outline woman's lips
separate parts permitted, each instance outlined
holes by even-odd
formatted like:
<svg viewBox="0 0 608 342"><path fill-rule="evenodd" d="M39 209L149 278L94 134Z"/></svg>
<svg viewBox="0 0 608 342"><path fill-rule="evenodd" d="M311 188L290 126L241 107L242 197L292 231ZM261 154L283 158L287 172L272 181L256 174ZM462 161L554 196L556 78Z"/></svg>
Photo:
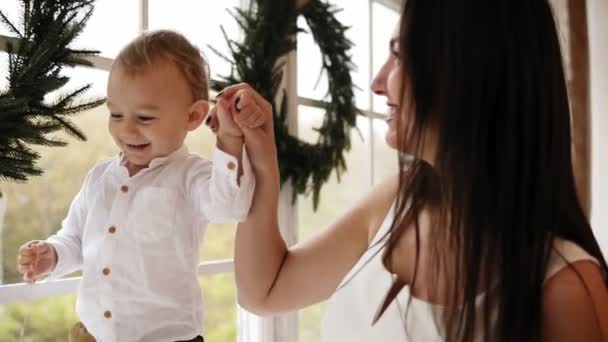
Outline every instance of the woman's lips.
<svg viewBox="0 0 608 342"><path fill-rule="evenodd" d="M385 119L387 123L389 123L394 120L397 116L399 112L398 110L398 106L395 104L391 103L387 103L387 105L389 108L389 110L388 117Z"/></svg>

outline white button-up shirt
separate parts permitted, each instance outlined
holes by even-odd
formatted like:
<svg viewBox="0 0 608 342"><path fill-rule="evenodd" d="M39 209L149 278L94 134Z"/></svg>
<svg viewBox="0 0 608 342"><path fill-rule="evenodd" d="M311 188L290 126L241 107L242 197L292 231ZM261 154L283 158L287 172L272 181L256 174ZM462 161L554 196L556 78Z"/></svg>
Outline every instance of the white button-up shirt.
<svg viewBox="0 0 608 342"><path fill-rule="evenodd" d="M121 157L99 162L89 173L80 191L74 199L60 230L48 240L57 250L58 262L50 278L55 278L82 268L83 276L79 287L76 309L79 317L90 333L100 342L163 341L188 340L203 334L203 306L201 290L198 283L199 246L208 223L235 220L241 221L247 216L254 190L254 180L248 158L244 149L242 161L243 174L237 184L238 160L216 148L212 162L190 153L183 147L168 156L153 160L147 168L130 177Z"/></svg>

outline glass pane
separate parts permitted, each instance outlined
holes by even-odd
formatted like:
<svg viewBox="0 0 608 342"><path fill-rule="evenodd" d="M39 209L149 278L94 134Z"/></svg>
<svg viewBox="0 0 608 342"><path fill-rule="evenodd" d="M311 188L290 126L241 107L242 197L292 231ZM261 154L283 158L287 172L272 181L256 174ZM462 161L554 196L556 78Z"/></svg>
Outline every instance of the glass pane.
<svg viewBox="0 0 608 342"><path fill-rule="evenodd" d="M222 26L230 38L239 41L240 34L238 25L227 10L232 10L240 4L240 0L209 1L191 0L181 0L177 6L175 2L161 0L149 0L149 29L173 29L183 34L203 52L210 65L212 77L227 76L230 72L230 64L221 58L208 47L209 44L224 54L228 54L229 50L221 30Z"/></svg>
<svg viewBox="0 0 608 342"><path fill-rule="evenodd" d="M346 35L354 44L350 52L353 61L357 68L351 75L354 84L361 89L355 89L355 101L358 108L369 109L369 39L368 1L360 0L356 1L340 0L331 0L328 2L335 5L343 10L336 14L337 19L350 28L346 31ZM318 47L309 33L298 33L298 96L322 99L327 89L327 75L322 76L315 90L315 85L319 77L321 62L321 55ZM302 17L298 22L299 27L309 30Z"/></svg>
<svg viewBox="0 0 608 342"><path fill-rule="evenodd" d="M70 144L66 147L57 147L53 148L36 146L35 150L42 156L37 165L45 172L41 177L31 177L27 183L20 184L10 183L1 185L7 201L7 210L1 240L2 245L3 283L8 284L22 281L16 270L17 249L25 242L35 239L45 239L59 229L61 222L66 215L73 196L78 192L88 171L97 160L116 155L117 151L106 129L108 113L105 105L73 116L73 121L85 134L89 141L81 142L58 132L57 136ZM64 92L86 82L94 83L93 89L85 97L105 96L105 87L107 72L86 68L77 68L67 71L74 77L67 86L59 90ZM53 100L58 94L48 94L47 100Z"/></svg>
<svg viewBox="0 0 608 342"><path fill-rule="evenodd" d="M93 14L83 32L76 40L73 45L76 48L84 48L102 51L100 55L112 58L116 56L121 49L134 38L136 37L139 31L139 1L129 0L130 1L118 0L96 0Z"/></svg>
<svg viewBox="0 0 608 342"><path fill-rule="evenodd" d="M2 51L0 51L0 72L2 76L0 76L0 93L5 91L6 90L7 90L9 84L8 79L8 54Z"/></svg>
<svg viewBox="0 0 608 342"><path fill-rule="evenodd" d="M372 53L372 69L374 73L378 72L388 56L389 52L389 42L393 31L399 20L399 13L377 2L373 2L372 7L372 38L373 42ZM373 111L383 113L387 113L388 109L386 105L386 100L384 97L373 95Z"/></svg>
<svg viewBox="0 0 608 342"><path fill-rule="evenodd" d="M78 192L88 171L97 160L115 155L117 151L113 143L105 129L98 129L106 126L107 115L105 107L100 107L80 114L73 120L76 125L83 130L88 139L87 143L62 136L70 145L60 148L36 147L42 157L37 165L46 172L41 176L31 178L27 183L21 184L8 183L2 185L7 203L7 210L2 233L2 239L3 279L5 284L21 282L21 278L16 270L16 259L18 248L24 243L33 239L45 239L59 229L61 222L66 215L73 196Z"/></svg>
<svg viewBox="0 0 608 342"><path fill-rule="evenodd" d="M386 142L386 134L388 130L388 126L384 120L377 119L373 119L374 145L374 158L373 162L374 168L374 184L378 184L389 177L398 173L398 155L396 150L388 146Z"/></svg>
<svg viewBox="0 0 608 342"><path fill-rule="evenodd" d="M298 71L297 75L298 85L298 95L304 97L320 100L324 99L328 89L327 80L327 76L325 73L321 74L322 59L319 47L315 42L311 33L303 17L298 17L298 27L306 29L307 32L299 32L297 36L297 47Z"/></svg>
<svg viewBox="0 0 608 342"><path fill-rule="evenodd" d="M67 341L70 328L79 320L74 312L76 295L69 295L28 302L18 302L5 305L0 316L0 341L46 342ZM218 342L236 342L236 290L234 284L234 277L231 273L218 275L199 277L205 303L205 315L204 328L206 340Z"/></svg>
<svg viewBox="0 0 608 342"><path fill-rule="evenodd" d="M107 89L108 72L102 70L86 67L79 67L71 68L65 66L60 74L71 78L65 86L53 92L46 95L45 100L47 102L56 100L59 97L86 85L90 84L91 88L85 93L79 102L84 102L87 100L91 100L105 97ZM3 75L0 79L0 92L7 90L9 85L8 80L8 54L4 53L0 51L0 71Z"/></svg>
<svg viewBox="0 0 608 342"><path fill-rule="evenodd" d="M356 122L361 134L355 130L352 131L351 138L352 149L346 154L347 171L340 176L342 181L338 182L335 172L328 183L322 188L318 211L313 211L312 196L300 196L298 203L299 225L299 241L304 241L328 226L352 207L370 190L370 175L371 167L369 137L369 119L360 116ZM299 330L300 342L311 342L320 340L320 320L322 316L324 305L320 304L299 312ZM316 142L318 135L312 128L320 126L324 113L321 109L299 106L299 135L301 139L310 142Z"/></svg>
<svg viewBox="0 0 608 342"><path fill-rule="evenodd" d="M217 259L225 259L233 257L234 247L234 243L236 228L236 222L234 223L210 224L207 229L201 248L201 261L207 261Z"/></svg>
<svg viewBox="0 0 608 342"><path fill-rule="evenodd" d="M236 338L237 326L236 322L237 318L236 291L234 275L231 273L200 277L199 279L203 292L205 314L204 327L205 341L222 342L235 342Z"/></svg>
<svg viewBox="0 0 608 342"><path fill-rule="evenodd" d="M357 120L357 127L359 131L355 130L351 131L351 150L346 155L347 171L341 175L339 182L334 171L328 183L323 186L320 196L320 203L316 213L313 209L312 196L299 196L299 233L300 241L305 240L322 229L341 216L370 190L371 178L371 168L369 134L369 119L359 116ZM321 109L303 106L299 106L299 137L304 141L315 143L319 134L312 129L320 127L324 113Z"/></svg>
<svg viewBox="0 0 608 342"><path fill-rule="evenodd" d="M88 49L100 51L102 56L113 57L119 52L121 48L137 35L139 22L139 1L129 0L130 1L116 0L96 0L93 14L80 36L77 37L71 47L78 49ZM0 8L17 27L20 31L20 14L21 8L17 0L3 0ZM6 27L0 24L0 35L6 35L10 33Z"/></svg>
<svg viewBox="0 0 608 342"><path fill-rule="evenodd" d="M325 303L321 303L316 305L315 305L299 311L299 322L298 320L299 328L299 342L316 342L321 341L321 333L320 329L321 321L323 317L325 309Z"/></svg>
<svg viewBox="0 0 608 342"><path fill-rule="evenodd" d="M3 0L0 6L0 11L9 19L12 24L16 25L17 29L22 29L19 25L20 9L19 1L15 0ZM5 35L14 36L4 24L0 23L0 35Z"/></svg>
<svg viewBox="0 0 608 342"><path fill-rule="evenodd" d="M68 341L69 331L72 326L79 321L75 313L75 307L76 295L69 295L26 302L20 302L8 304L3 306L2 315L0 315L0 341L47 342L64 341Z"/></svg>
<svg viewBox="0 0 608 342"><path fill-rule="evenodd" d="M62 70L62 75L70 77L69 82L63 87L49 94L45 98L46 102L57 100L60 96L65 95L90 83L91 87L87 92L83 94L82 100L91 100L105 97L107 92L108 71L86 67L67 68L67 67Z"/></svg>

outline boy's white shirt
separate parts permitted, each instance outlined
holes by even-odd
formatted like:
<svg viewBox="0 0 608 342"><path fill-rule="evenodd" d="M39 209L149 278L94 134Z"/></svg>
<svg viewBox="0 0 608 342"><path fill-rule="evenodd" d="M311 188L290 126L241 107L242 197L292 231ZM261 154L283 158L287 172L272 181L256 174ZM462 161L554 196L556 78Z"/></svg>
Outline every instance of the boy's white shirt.
<svg viewBox="0 0 608 342"><path fill-rule="evenodd" d="M188 340L203 334L203 303L197 275L199 260L199 247L208 222L243 221L248 214L255 186L249 159L243 147L242 174L238 184L238 160L216 148L212 162L190 153L184 146L169 156L152 160L150 166L130 178L122 156L99 162L89 173L80 191L74 199L60 231L47 240L57 249L58 262L54 271L50 274L51 279L82 269L83 277L79 287L76 309L79 317L89 332L100 342L160 341Z"/></svg>

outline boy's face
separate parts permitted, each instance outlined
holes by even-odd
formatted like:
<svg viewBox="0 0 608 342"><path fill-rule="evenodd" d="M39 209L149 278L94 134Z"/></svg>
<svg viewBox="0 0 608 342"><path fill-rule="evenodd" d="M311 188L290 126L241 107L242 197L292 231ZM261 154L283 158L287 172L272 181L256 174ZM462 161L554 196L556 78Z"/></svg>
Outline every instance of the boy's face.
<svg viewBox="0 0 608 342"><path fill-rule="evenodd" d="M142 168L147 166L155 158L166 156L173 152L182 146L188 131L194 130L200 125L208 110L208 104L205 100L194 101L192 92L186 80L172 62L157 62L147 68L142 72L135 74L125 72L121 63L117 61L113 66L109 77L107 103L110 113L109 130L115 142L124 154L130 167Z"/></svg>

